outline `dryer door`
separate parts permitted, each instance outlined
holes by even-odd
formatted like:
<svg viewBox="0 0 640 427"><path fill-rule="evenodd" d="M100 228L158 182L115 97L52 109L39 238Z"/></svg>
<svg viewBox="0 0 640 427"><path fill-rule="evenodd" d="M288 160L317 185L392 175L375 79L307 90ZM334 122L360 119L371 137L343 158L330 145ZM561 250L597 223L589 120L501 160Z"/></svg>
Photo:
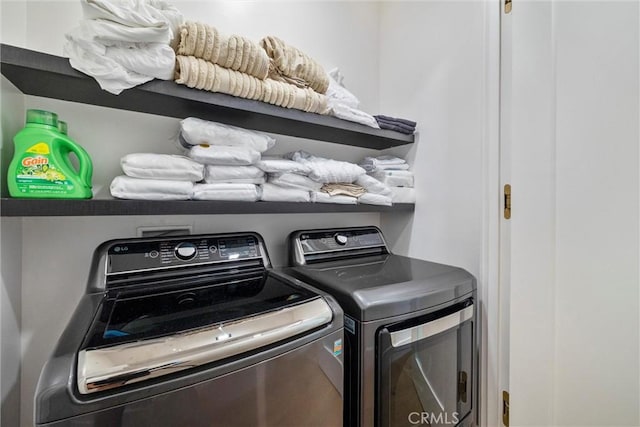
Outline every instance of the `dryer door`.
<svg viewBox="0 0 640 427"><path fill-rule="evenodd" d="M444 426L457 426L470 412L472 407L473 351L473 305L471 299L434 313L383 328L378 334L377 383L377 426L388 427L413 425Z"/></svg>

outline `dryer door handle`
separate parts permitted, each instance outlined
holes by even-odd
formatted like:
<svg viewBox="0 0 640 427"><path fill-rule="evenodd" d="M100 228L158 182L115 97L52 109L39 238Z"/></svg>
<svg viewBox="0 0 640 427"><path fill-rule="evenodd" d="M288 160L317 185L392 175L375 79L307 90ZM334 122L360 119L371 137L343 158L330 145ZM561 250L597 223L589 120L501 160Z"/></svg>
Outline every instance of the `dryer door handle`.
<svg viewBox="0 0 640 427"><path fill-rule="evenodd" d="M397 331L390 333L392 346L395 348L419 341L457 327L473 317L474 305L470 305L456 312L420 325Z"/></svg>

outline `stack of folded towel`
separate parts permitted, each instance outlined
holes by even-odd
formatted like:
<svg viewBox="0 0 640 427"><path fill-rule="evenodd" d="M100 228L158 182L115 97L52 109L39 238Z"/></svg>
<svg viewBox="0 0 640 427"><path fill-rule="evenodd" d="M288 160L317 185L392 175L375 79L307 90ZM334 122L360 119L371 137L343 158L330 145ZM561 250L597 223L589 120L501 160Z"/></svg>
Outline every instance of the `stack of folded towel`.
<svg viewBox="0 0 640 427"><path fill-rule="evenodd" d="M405 119L400 118L396 118L383 115L376 115L374 117L378 124L381 129L386 129L396 131L405 134L414 134L415 132L417 123L413 121Z"/></svg>
<svg viewBox="0 0 640 427"><path fill-rule="evenodd" d="M71 66L79 71L93 76L104 90L117 95L123 90L146 82L156 78L166 80L172 79L175 65L175 54L171 44L183 19L181 13L173 6L162 0L82 0L83 18L78 27L67 33L64 54L69 57Z"/></svg>
<svg viewBox="0 0 640 427"><path fill-rule="evenodd" d="M187 155L192 159L204 165L204 183L194 184L193 199L200 200L216 200L257 201L260 196L260 184L265 184L265 173L256 166L261 159L261 153L272 147L276 141L267 134L194 118L188 118L181 121L179 139L180 145L187 151Z"/></svg>
<svg viewBox="0 0 640 427"><path fill-rule="evenodd" d="M115 177L110 186L110 191L113 197L124 199L153 200L187 200L191 198L195 182L203 180L204 174L204 166L184 156L148 153L135 153L124 156L121 160L121 166L125 175Z"/></svg>
<svg viewBox="0 0 640 427"><path fill-rule="evenodd" d="M302 151L288 153L285 157L275 157L263 158L256 166L268 174L268 181L262 187L262 195L261 200L266 201L310 202L353 204L357 203L354 191L358 194L365 190L352 184L358 177L364 175L365 171L356 164L317 157ZM342 189L336 188L336 183L341 183Z"/></svg>
<svg viewBox="0 0 640 427"><path fill-rule="evenodd" d="M188 118L181 121L178 139L180 147L185 151L186 156L145 153L131 154L122 158L121 163L125 176L116 177L111 184L111 193L114 197L126 199L165 200L186 200L257 201L260 197L261 184L265 184L265 172L255 166L261 160L261 153L272 147L276 141L270 135L194 118Z"/></svg>
<svg viewBox="0 0 640 427"><path fill-rule="evenodd" d="M234 35L226 36L218 32L215 28L199 22L188 22L180 28L180 40L177 50L175 81L192 88L227 94L248 99L257 100L283 107L323 114L327 114L327 99L324 95L328 85L328 77L320 65L304 53L275 37L266 37L258 44L244 37Z"/></svg>
<svg viewBox="0 0 640 427"><path fill-rule="evenodd" d="M360 162L360 166L364 168L372 179L373 178L380 184L387 187L388 191L385 190L386 195L390 197L394 203L415 203L414 176L405 160L394 156L381 156L377 157L366 157Z"/></svg>

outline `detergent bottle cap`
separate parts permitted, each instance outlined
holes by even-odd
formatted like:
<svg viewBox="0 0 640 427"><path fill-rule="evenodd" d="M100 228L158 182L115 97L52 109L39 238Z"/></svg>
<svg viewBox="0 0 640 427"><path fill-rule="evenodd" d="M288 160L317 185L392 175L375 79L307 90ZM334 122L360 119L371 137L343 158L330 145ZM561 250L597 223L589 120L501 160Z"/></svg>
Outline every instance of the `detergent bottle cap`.
<svg viewBox="0 0 640 427"><path fill-rule="evenodd" d="M59 121L58 122L58 131L62 134L67 135L68 133L68 127L66 122L61 120Z"/></svg>
<svg viewBox="0 0 640 427"><path fill-rule="evenodd" d="M29 109L26 114L26 124L37 124L51 126L58 129L58 117L56 113L51 112L43 110Z"/></svg>

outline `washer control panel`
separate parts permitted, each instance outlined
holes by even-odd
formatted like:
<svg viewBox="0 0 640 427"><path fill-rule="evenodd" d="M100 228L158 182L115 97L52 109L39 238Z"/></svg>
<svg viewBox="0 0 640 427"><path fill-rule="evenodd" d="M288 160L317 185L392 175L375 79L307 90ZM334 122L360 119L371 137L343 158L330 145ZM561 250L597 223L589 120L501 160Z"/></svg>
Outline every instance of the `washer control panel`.
<svg viewBox="0 0 640 427"><path fill-rule="evenodd" d="M241 235L225 237L200 237L150 241L133 241L116 243L108 248L108 257L107 274L123 273L178 266L193 265L215 262L234 262L262 257L261 248L256 235Z"/></svg>
<svg viewBox="0 0 640 427"><path fill-rule="evenodd" d="M381 234L376 228L366 228L347 230L343 229L333 230L325 230L313 232L304 232L299 235L298 239L300 247L305 255L352 249L359 249L381 247L386 247Z"/></svg>

